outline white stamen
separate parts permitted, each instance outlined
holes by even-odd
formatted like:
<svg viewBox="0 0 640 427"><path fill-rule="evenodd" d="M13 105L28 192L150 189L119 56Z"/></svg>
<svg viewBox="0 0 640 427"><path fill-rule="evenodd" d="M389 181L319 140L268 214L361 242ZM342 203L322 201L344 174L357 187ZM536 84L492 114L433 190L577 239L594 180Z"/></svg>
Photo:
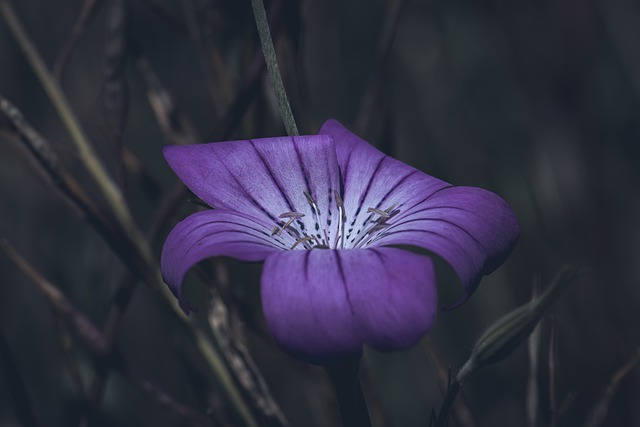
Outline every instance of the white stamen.
<svg viewBox="0 0 640 427"><path fill-rule="evenodd" d="M279 214L279 218L300 218L305 216L305 214L304 213L294 212L286 212L280 215Z"/></svg>
<svg viewBox="0 0 640 427"><path fill-rule="evenodd" d="M342 197L336 189L332 194L335 205L331 204L331 194L329 198L330 205L327 213L331 212L332 206L338 210L337 229L333 243L330 238L330 230L331 219L335 219L333 215L324 222L321 220L322 214L316 201L307 190L303 193L312 210L313 221L315 221L316 230L305 230L305 227L313 223L301 223L299 218L306 217L304 213L294 211L281 213L279 217L284 223L278 220L281 225L276 225L271 231L271 236L280 236L286 231L285 237L295 242L289 247L292 250L303 244L304 249L331 249L359 248L366 247L388 233L383 231L392 225L386 222L399 212L394 210L399 204L395 203L386 209L380 209L376 207L367 207L367 213L369 214L359 226L357 236L345 243L346 238L351 237L351 228L347 234L347 214ZM352 228L356 221L354 218ZM361 213L359 208L356 213Z"/></svg>
<svg viewBox="0 0 640 427"><path fill-rule="evenodd" d="M336 241L334 249L338 249L338 243L340 243L340 248L344 250L344 239L345 235L344 228L346 221L346 214L344 210L344 206L343 201L338 191L334 190L334 195L338 209L339 218L338 227L338 234L336 237Z"/></svg>
<svg viewBox="0 0 640 427"><path fill-rule="evenodd" d="M367 211L368 212L374 213L380 216L381 217L386 218L390 217L390 214L386 211L381 210L376 208L369 207Z"/></svg>
<svg viewBox="0 0 640 427"><path fill-rule="evenodd" d="M303 243L309 242L309 241L314 239L314 237L312 236L306 236L304 237L299 239L292 245L290 249L292 250L297 246L302 243L305 244ZM306 248L309 245L305 245Z"/></svg>

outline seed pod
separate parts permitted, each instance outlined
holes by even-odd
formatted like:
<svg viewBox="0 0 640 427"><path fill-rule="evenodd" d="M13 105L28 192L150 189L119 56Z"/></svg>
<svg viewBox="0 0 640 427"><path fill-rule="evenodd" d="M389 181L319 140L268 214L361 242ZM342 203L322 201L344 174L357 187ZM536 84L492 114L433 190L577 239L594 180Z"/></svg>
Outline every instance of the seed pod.
<svg viewBox="0 0 640 427"><path fill-rule="evenodd" d="M478 369L486 365L499 362L505 358L529 336L543 315L558 298L570 283L574 282L583 272L574 266L564 266L558 273L543 294L509 313L498 320L484 332L475 345L468 360L460 370L456 378L461 384Z"/></svg>

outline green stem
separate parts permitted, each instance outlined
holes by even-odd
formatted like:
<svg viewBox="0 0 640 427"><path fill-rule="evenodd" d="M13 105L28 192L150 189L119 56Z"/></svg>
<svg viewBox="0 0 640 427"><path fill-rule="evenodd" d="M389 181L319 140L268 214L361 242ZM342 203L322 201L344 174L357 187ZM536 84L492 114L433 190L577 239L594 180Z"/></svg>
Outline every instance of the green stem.
<svg viewBox="0 0 640 427"><path fill-rule="evenodd" d="M333 366L327 367L326 370L333 384L338 404L343 426L346 427L372 427L366 403L358 378L359 366L359 360L350 360Z"/></svg>
<svg viewBox="0 0 640 427"><path fill-rule="evenodd" d="M0 0L0 11L43 87L64 125L67 129L83 163L98 185L118 219L127 231L135 235L135 231L132 225L132 219L121 192L109 175L93 150L89 141L60 86L50 72L39 53L24 29L8 0Z"/></svg>
<svg viewBox="0 0 640 427"><path fill-rule="evenodd" d="M295 136L299 135L298 129L296 124L284 86L278 66L277 59L264 5L262 0L252 0L252 5L255 19L270 80L277 99L281 115L286 131L289 136Z"/></svg>

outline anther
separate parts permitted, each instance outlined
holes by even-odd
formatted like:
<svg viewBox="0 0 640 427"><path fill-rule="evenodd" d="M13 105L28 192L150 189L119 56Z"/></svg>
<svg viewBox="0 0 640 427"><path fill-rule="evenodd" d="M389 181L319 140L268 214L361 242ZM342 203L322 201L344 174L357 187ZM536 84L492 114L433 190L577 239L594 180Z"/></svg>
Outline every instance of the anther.
<svg viewBox="0 0 640 427"><path fill-rule="evenodd" d="M280 232L280 227L276 225L272 230L270 236L274 236L274 235L278 234L279 230Z"/></svg>
<svg viewBox="0 0 640 427"><path fill-rule="evenodd" d="M286 212L284 213L279 215L279 218L298 218L303 217L306 215L304 213L294 212Z"/></svg>
<svg viewBox="0 0 640 427"><path fill-rule="evenodd" d="M334 190L334 196L336 200L336 203L338 207L342 207L344 206L343 201L338 191L336 190Z"/></svg>
<svg viewBox="0 0 640 427"><path fill-rule="evenodd" d="M388 218L390 217L390 213L386 211L381 210L376 208L369 207L367 211L367 212L371 212L376 214L383 218Z"/></svg>
<svg viewBox="0 0 640 427"><path fill-rule="evenodd" d="M313 208L317 208L316 202L315 201L312 197L307 191L303 191L303 193L308 202Z"/></svg>
<svg viewBox="0 0 640 427"><path fill-rule="evenodd" d="M395 203L390 207L386 209L385 208L385 212L389 213L390 214L392 213L394 209L398 206L398 203L397 202Z"/></svg>
<svg viewBox="0 0 640 427"><path fill-rule="evenodd" d="M279 218L288 218L287 222L279 229L277 229L277 227L272 230L272 234L274 232L279 236L281 235L283 231L299 218L306 216L302 213L296 212L286 212L280 215L279 214Z"/></svg>

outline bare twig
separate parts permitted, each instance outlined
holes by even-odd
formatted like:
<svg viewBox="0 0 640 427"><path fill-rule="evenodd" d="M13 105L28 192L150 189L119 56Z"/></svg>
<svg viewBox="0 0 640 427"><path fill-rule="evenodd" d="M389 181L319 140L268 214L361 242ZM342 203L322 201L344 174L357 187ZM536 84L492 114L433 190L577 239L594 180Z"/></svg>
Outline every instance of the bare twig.
<svg viewBox="0 0 640 427"><path fill-rule="evenodd" d="M85 30L91 18L95 13L102 2L102 0L85 0L83 6L76 22L71 32L67 38L55 61L53 69L53 74L56 80L60 80L63 69L70 55L82 34Z"/></svg>
<svg viewBox="0 0 640 427"><path fill-rule="evenodd" d="M149 253L143 253L140 247L130 240L129 235L111 221L109 216L100 211L75 180L66 171L59 161L48 142L30 127L16 108L4 99L0 98L0 123L6 122L10 130L18 136L51 178L54 183L74 206L78 208L129 268L153 290L161 294L163 300L178 320L183 330L192 340L196 348L225 390L235 408L249 426L257 426L256 422L216 349L202 332L198 330L180 308L175 298L163 283L158 269Z"/></svg>
<svg viewBox="0 0 640 427"><path fill-rule="evenodd" d="M150 251L140 239L140 234L129 211L122 194L95 153L86 134L58 83L51 74L9 3L9 0L0 0L0 11L42 85L46 93L60 117L78 151L80 159L104 196L118 221L126 231L128 235L132 237L138 248L146 258L150 260Z"/></svg>
<svg viewBox="0 0 640 427"><path fill-rule="evenodd" d="M58 332L58 338L64 354L68 370L72 380L80 399L86 400L86 391L82 377L76 352L70 332L62 316L55 310L52 311L55 318L56 327Z"/></svg>
<svg viewBox="0 0 640 427"><path fill-rule="evenodd" d="M34 407L29 391L14 357L1 329L0 330L0 363L3 369L4 373L3 377L11 396L10 402L17 418L24 427L43 427L44 425L37 413Z"/></svg>
<svg viewBox="0 0 640 427"><path fill-rule="evenodd" d="M528 375L526 397L526 404L527 418L529 427L537 427L538 423L539 392L538 373L540 352L541 330L541 325L538 323L529 337L528 342L529 370ZM532 299L536 297L539 293L541 288L540 277L536 276L534 279Z"/></svg>
<svg viewBox="0 0 640 427"><path fill-rule="evenodd" d="M549 402L550 416L549 427L556 427L558 416L557 408L556 385L557 366L558 356L558 351L557 347L558 341L558 327L555 318L551 317L550 324L549 344L548 353L548 364L549 386Z"/></svg>
<svg viewBox="0 0 640 427"><path fill-rule="evenodd" d="M640 348L638 348L631 356L619 369L615 371L609 382L602 392L601 396L592 409L586 419L584 426L587 427L598 427L602 425L605 420L610 404L620 384L629 373L637 366L640 361Z"/></svg>
<svg viewBox="0 0 640 427"><path fill-rule="evenodd" d="M202 142L189 118L182 113L176 104L172 96L161 81L154 70L150 62L143 53L140 47L134 44L134 49L135 61L138 69L147 86L147 96L155 116L168 143L183 145L194 144Z"/></svg>
<svg viewBox="0 0 640 427"><path fill-rule="evenodd" d="M226 305L216 290L210 287L209 294L209 311L208 316L209 324L219 346L230 368L235 374L244 392L250 397L250 401L254 403L261 416L268 420L269 425L280 426L287 426L288 423L272 396L264 379L246 349L238 340L234 339L229 319L229 314Z"/></svg>
<svg viewBox="0 0 640 427"><path fill-rule="evenodd" d="M0 249L35 283L38 288L47 298L51 305L61 317L73 327L76 332L103 363L115 368L128 380L151 396L160 403L178 415L198 425L209 425L208 419L189 408L150 382L142 379L129 368L119 352L109 344L107 340L86 316L75 307L72 303L57 287L47 280L12 247L6 239L0 239Z"/></svg>
<svg viewBox="0 0 640 427"><path fill-rule="evenodd" d="M153 273L149 271L146 262L137 250L136 246L118 225L110 214L95 204L79 183L74 179L61 162L48 141L35 131L26 121L20 112L8 101L0 96L0 115L7 124L8 130L16 136L33 156L56 187L65 197L87 220L114 250L114 251L129 268L137 274L149 281L152 286L155 280Z"/></svg>
<svg viewBox="0 0 640 427"><path fill-rule="evenodd" d="M445 367L441 360L435 347L429 338L426 335L422 340L423 346L435 370L438 383L440 389L443 394L446 395L449 389L450 373ZM475 427L476 425L473 415L470 409L464 399L456 399L452 407L453 416L458 426L463 427Z"/></svg>
<svg viewBox="0 0 640 427"><path fill-rule="evenodd" d="M0 239L0 249L30 278L47 298L52 307L68 322L72 325L74 329L97 355L103 356L107 356L109 352L109 347L106 341L98 330L92 324L90 320L73 305L59 289L46 279L21 256L10 244L6 239Z"/></svg>
<svg viewBox="0 0 640 427"><path fill-rule="evenodd" d="M124 183L124 167L123 136L129 103L129 95L125 72L127 49L126 37L128 16L127 11L127 2L123 0L112 0L108 8L107 24L106 29L104 51L103 84L102 101L103 113L116 153L117 177L122 187Z"/></svg>

